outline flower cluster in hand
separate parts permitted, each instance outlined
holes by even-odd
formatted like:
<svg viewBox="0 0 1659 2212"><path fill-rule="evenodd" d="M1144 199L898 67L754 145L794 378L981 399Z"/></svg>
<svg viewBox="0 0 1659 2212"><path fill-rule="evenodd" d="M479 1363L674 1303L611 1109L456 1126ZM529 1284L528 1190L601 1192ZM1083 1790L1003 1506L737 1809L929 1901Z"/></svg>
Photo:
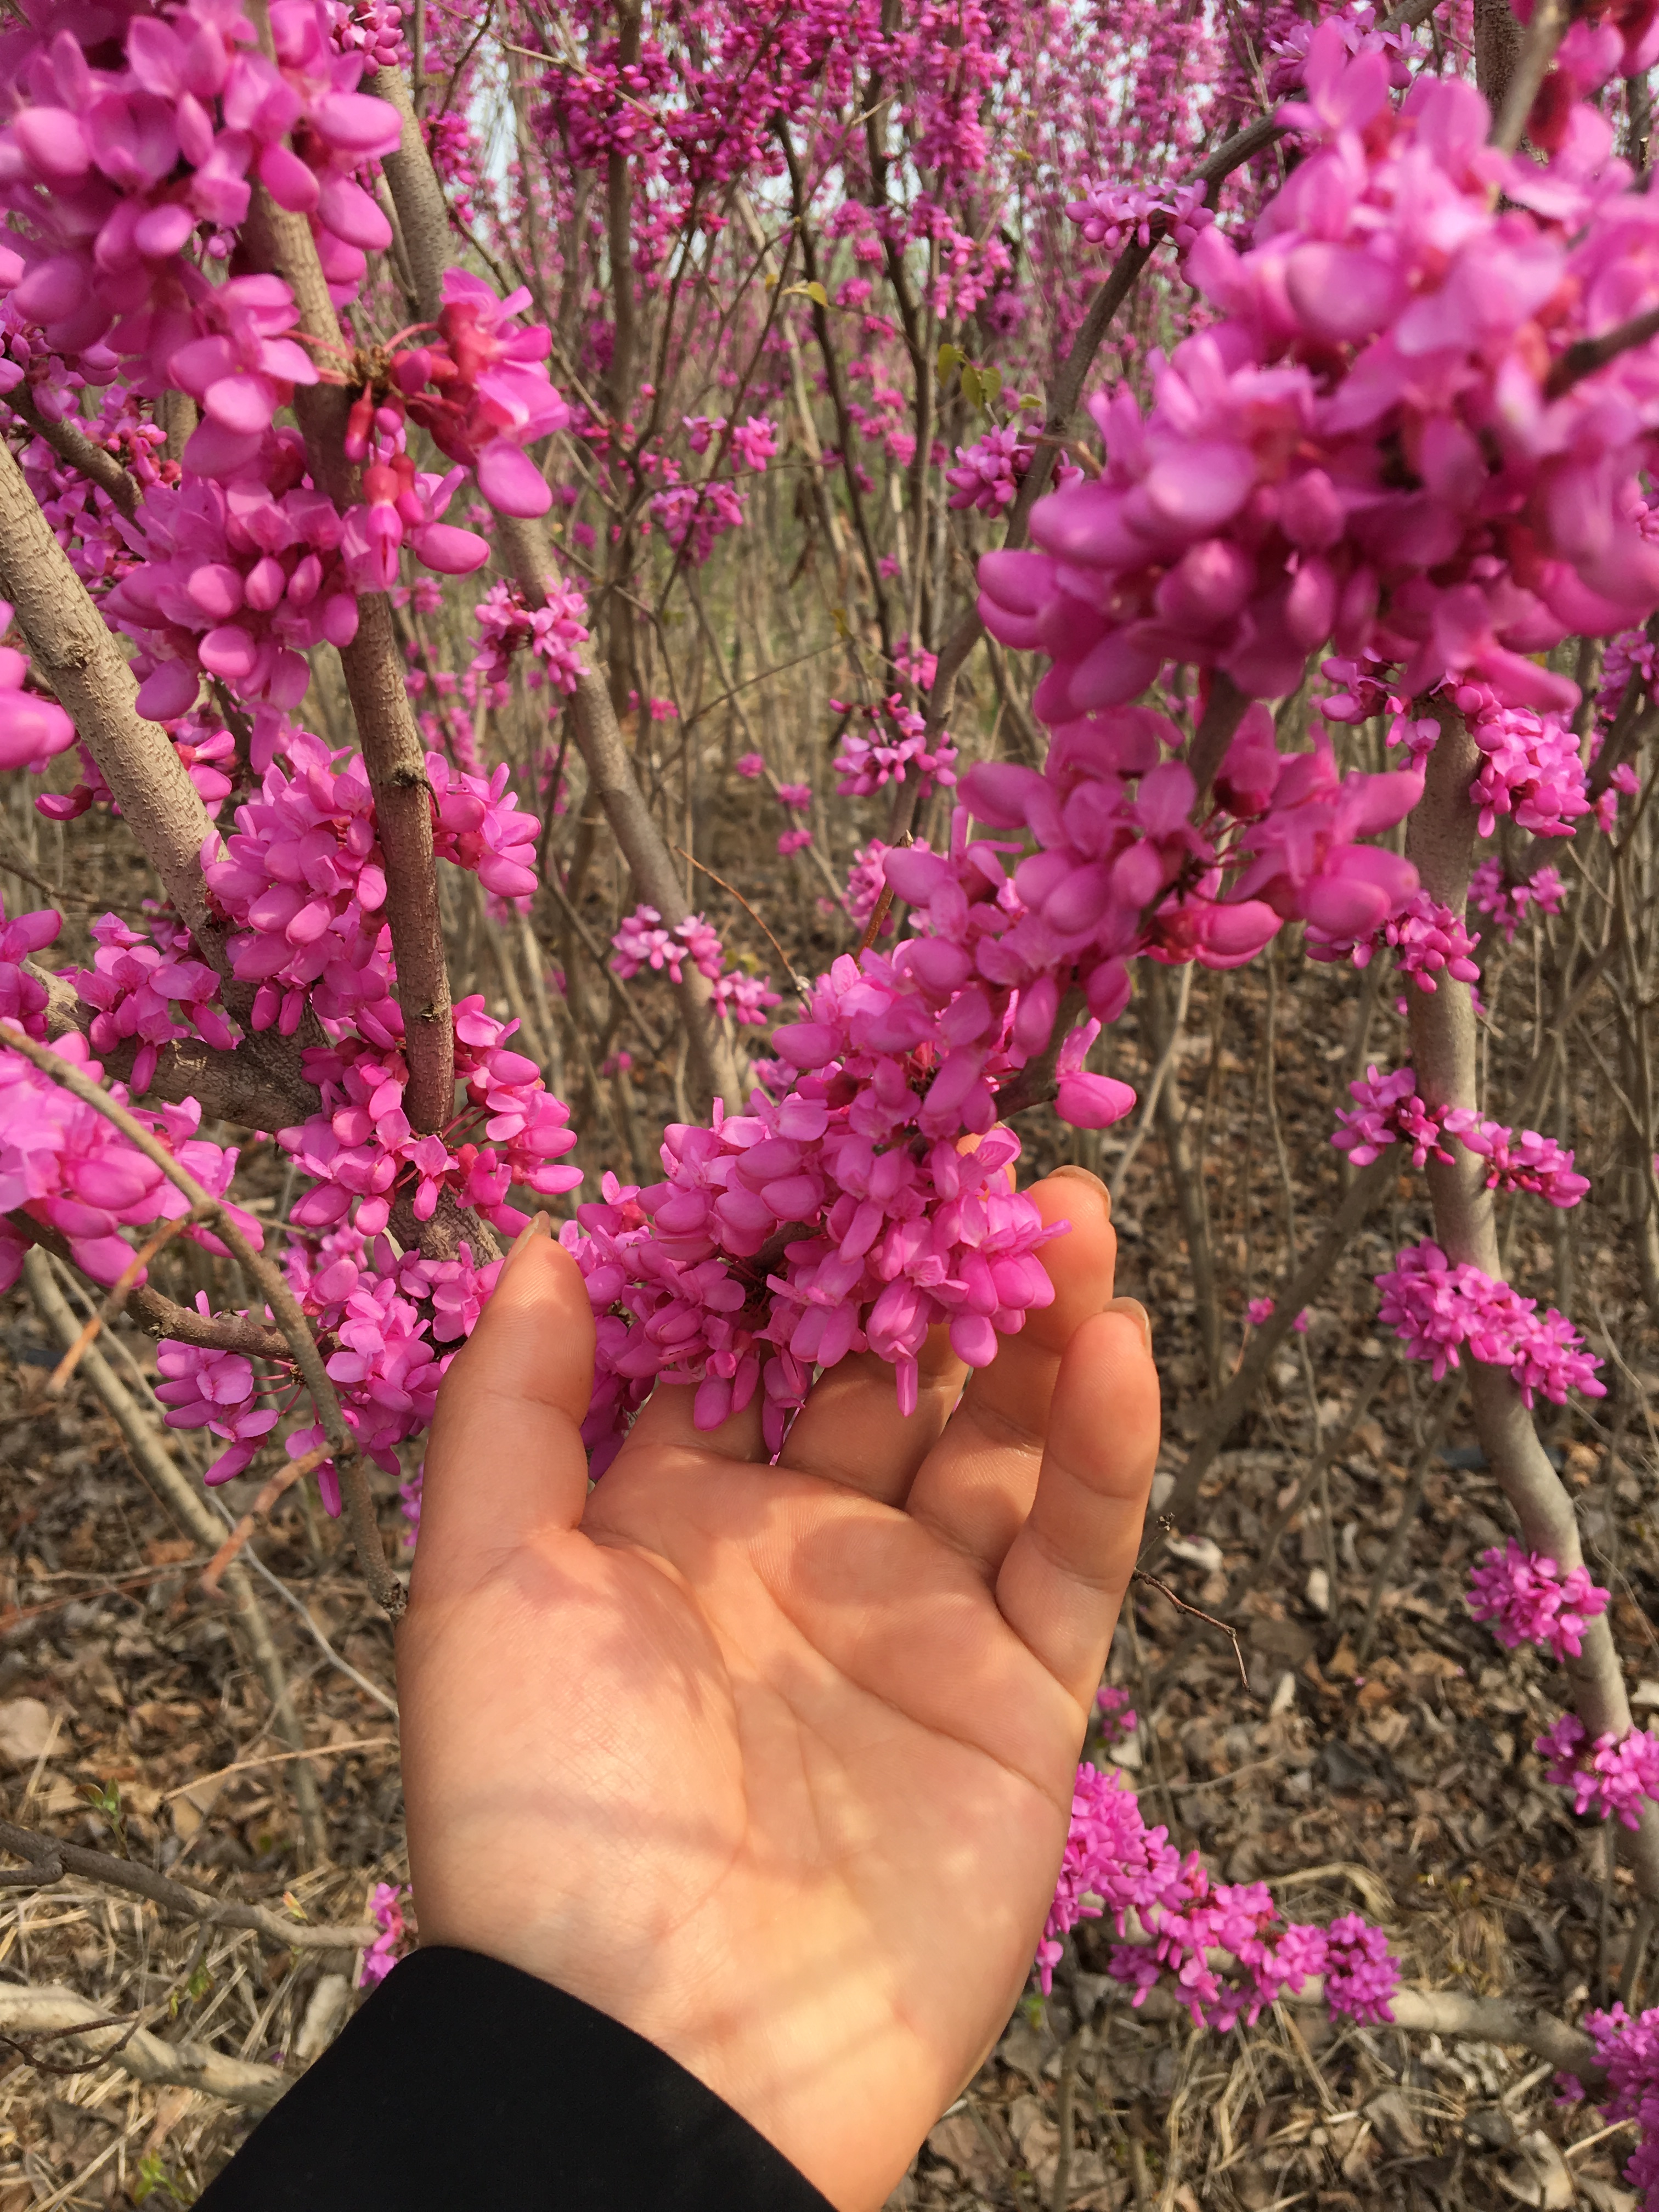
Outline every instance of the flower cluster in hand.
<svg viewBox="0 0 1659 2212"><path fill-rule="evenodd" d="M1110 1917L1122 1936L1133 1911L1144 1938L1114 1946L1107 1972L1133 1990L1136 2006L1166 1973L1194 2022L1224 2031L1254 2021L1282 1995L1297 1996L1312 1977L1323 1975L1325 2000L1332 2013L1386 2024L1400 1973L1382 1933L1352 1914L1328 1926L1281 1923L1267 1883L1214 1883L1196 1850L1183 1857L1170 1844L1165 1827L1146 1828L1137 1798L1121 1777L1085 1764L1078 1767L1066 1855L1036 1962L1046 1995L1066 1935L1083 1917ZM1218 1949L1231 1954L1237 1978L1224 1976L1208 1956Z"/></svg>
<svg viewBox="0 0 1659 2212"><path fill-rule="evenodd" d="M1547 1778L1553 1784L1571 1791L1575 1814L1591 1814L1602 1820L1616 1817L1628 1830L1638 1828L1647 1801L1659 1799L1659 1739L1638 1727L1619 1738L1606 1733L1591 1743L1583 1721L1569 1711L1536 1741L1534 1748L1546 1761Z"/></svg>
<svg viewBox="0 0 1659 2212"><path fill-rule="evenodd" d="M1565 1404L1570 1389L1596 1398L1607 1394L1595 1372L1602 1362L1587 1352L1570 1322L1553 1307L1540 1316L1534 1302L1471 1265L1453 1266L1438 1246L1426 1240L1399 1255L1394 1268L1375 1279L1382 1294L1378 1318L1399 1335L1406 1358L1431 1362L1436 1379L1461 1364L1460 1348L1465 1346L1484 1364L1506 1367L1529 1409L1540 1392L1555 1404Z"/></svg>
<svg viewBox="0 0 1659 2212"><path fill-rule="evenodd" d="M865 796L884 788L890 781L903 783L913 772L924 797L937 786L949 787L956 784L957 749L949 733L942 731L928 748L925 717L905 704L902 694L896 692L862 708L833 698L829 702L831 711L850 717L862 716L870 725L868 733L851 726L843 732L835 763L841 779L836 787L841 796Z"/></svg>
<svg viewBox="0 0 1659 2212"><path fill-rule="evenodd" d="M1468 1108L1450 1108L1435 1115L1416 1092L1414 1073L1407 1065L1381 1077L1373 1063L1365 1077L1349 1085L1355 1108L1339 1109L1333 1145L1347 1152L1356 1165L1370 1164L1396 1138L1411 1147L1413 1164L1420 1167L1431 1153L1442 1161L1451 1159L1442 1139L1449 1137L1486 1160L1486 1187L1495 1190L1531 1192L1560 1209L1577 1206L1589 1188L1589 1180L1574 1170L1572 1152L1534 1131L1516 1132Z"/></svg>
<svg viewBox="0 0 1659 2212"><path fill-rule="evenodd" d="M1582 1564L1563 1571L1553 1558L1526 1551L1511 1538L1504 1547L1486 1550L1471 1577L1468 1602L1472 1615L1487 1623L1498 1643L1510 1649L1528 1642L1547 1648L1559 1662L1581 1656L1583 1632L1589 1620L1606 1613L1611 1592L1595 1584Z"/></svg>
<svg viewBox="0 0 1659 2212"><path fill-rule="evenodd" d="M19 1211L66 1241L76 1263L97 1283L115 1283L133 1260L133 1248L121 1232L180 1218L190 1212L190 1202L155 1163L141 1152L104 1116L19 1054L0 1051L0 1216ZM228 1192L239 1153L197 1137L201 1109L188 1102L138 1115L167 1150L216 1198ZM27 1244L11 1224L0 1220L0 1287L9 1288L16 1279ZM55 1054L95 1081L104 1074L85 1037L73 1031L52 1046ZM239 1226L257 1248L264 1235L254 1218L234 1208ZM216 1253L223 1249L210 1230L198 1225L185 1232ZM128 1103L125 1085L107 1085L117 1103Z"/></svg>
<svg viewBox="0 0 1659 2212"><path fill-rule="evenodd" d="M1611 155L1613 125L1581 103L1559 155L1544 168L1490 148L1486 103L1465 82L1422 76L1396 107L1382 53L1349 54L1340 25L1327 21L1311 35L1303 75L1307 98L1279 111L1305 150L1241 252L1210 227L1194 240L1185 270L1222 319L1182 341L1155 374L1150 415L1125 390L1091 403L1108 449L1103 476L1037 502L1029 551L995 553L981 563L981 613L1002 642L1052 656L1034 705L1051 724L1137 696L1170 660L1219 669L1259 699L1294 692L1308 656L1334 639L1338 652L1403 665L1398 688L1413 697L1450 678L1484 688L1502 708L1567 713L1577 690L1536 657L1569 634L1613 634L1659 605L1659 550L1641 531L1639 474L1659 406L1651 350L1632 349L1563 389L1550 380L1566 349L1652 304L1656 213ZM1489 803L1518 787L1544 820L1565 770L1554 752L1507 741L1493 758Z"/></svg>
<svg viewBox="0 0 1659 2212"><path fill-rule="evenodd" d="M658 1377L696 1385L696 1421L711 1427L762 1393L766 1437L775 1449L818 1368L867 1348L895 1367L901 1407L916 1403L919 1355L929 1326L947 1324L957 1355L977 1367L1053 1293L1036 1251L1048 1235L1030 1200L1009 1188L1019 1139L994 1123L982 1052L941 1053L940 1022L894 963L868 951L858 961L845 956L817 982L805 1018L773 1032L774 1060L746 1115L669 1127L662 1152L666 1179L638 1192L606 1183L604 1200L583 1205L561 1234L585 1273L599 1322L598 1388L586 1435L596 1468L610 1459L632 1410ZM957 1148L963 1125L981 1135L975 1151Z"/></svg>

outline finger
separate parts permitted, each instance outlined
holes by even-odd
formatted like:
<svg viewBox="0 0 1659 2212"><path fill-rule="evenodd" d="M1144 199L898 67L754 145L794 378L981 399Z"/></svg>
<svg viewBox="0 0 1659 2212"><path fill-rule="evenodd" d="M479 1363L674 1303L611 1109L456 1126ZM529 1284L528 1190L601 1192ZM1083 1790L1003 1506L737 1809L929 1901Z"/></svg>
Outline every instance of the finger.
<svg viewBox="0 0 1659 2212"><path fill-rule="evenodd" d="M575 1263L557 1243L533 1225L510 1256L469 1340L454 1359L441 1386L425 1458L421 1529L411 1594L467 1584L485 1567L549 1524L573 1528L580 1518L587 1492L587 1462L580 1431L592 1392L595 1331L586 1287Z"/></svg>
<svg viewBox="0 0 1659 2212"><path fill-rule="evenodd" d="M744 1408L711 1428L697 1428L694 1416L699 1389L690 1384L659 1380L638 1413L617 1456L616 1467L643 1453L684 1452L763 1464L770 1456L763 1439L763 1396L758 1387Z"/></svg>
<svg viewBox="0 0 1659 2212"><path fill-rule="evenodd" d="M959 1405L911 1485L906 1510L975 1560L988 1580L994 1577L1030 1508L1046 1437L1049 1405L1065 1348L1084 1321L1099 1314L1113 1295L1115 1245L1106 1188L1084 1170L1063 1169L1032 1187L1030 1194L1046 1224L1068 1219L1071 1228L1041 1248L1040 1256L1056 1293L1049 1306L1030 1311L1023 1331L1001 1341L992 1364L974 1373Z"/></svg>
<svg viewBox="0 0 1659 2212"><path fill-rule="evenodd" d="M931 1328L919 1359L918 1403L908 1417L899 1412L893 1366L872 1352L846 1358L817 1382L786 1441L778 1462L783 1468L815 1474L895 1505L903 1504L919 1468L936 1443L959 1397L968 1370L951 1350L947 1327Z"/></svg>
<svg viewBox="0 0 1659 2212"><path fill-rule="evenodd" d="M1103 1671L1123 1595L1133 1569L1158 1454L1160 1423L1159 1390L1145 1313L1121 1310L1098 1315L1079 1328L1065 1354L1050 1412L1048 1434L1031 1510L1002 1563L994 1589L1004 1619L1061 1685L1086 1706Z"/></svg>

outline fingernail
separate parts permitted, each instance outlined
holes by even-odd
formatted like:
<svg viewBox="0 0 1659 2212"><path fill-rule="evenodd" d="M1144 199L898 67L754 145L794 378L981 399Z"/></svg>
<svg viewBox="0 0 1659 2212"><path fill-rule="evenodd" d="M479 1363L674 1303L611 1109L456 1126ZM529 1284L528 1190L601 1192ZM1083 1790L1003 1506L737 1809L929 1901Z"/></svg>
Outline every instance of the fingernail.
<svg viewBox="0 0 1659 2212"><path fill-rule="evenodd" d="M1140 1302L1130 1297L1115 1297L1103 1310L1108 1313L1121 1313L1135 1320L1139 1326L1148 1357L1152 1354L1152 1338L1151 1320L1147 1310Z"/></svg>
<svg viewBox="0 0 1659 2212"><path fill-rule="evenodd" d="M1089 1184L1101 1197L1109 1217L1110 1212L1110 1195L1109 1188L1102 1178L1079 1164L1066 1163L1051 1171L1054 1177L1066 1177L1080 1180Z"/></svg>
<svg viewBox="0 0 1659 2212"><path fill-rule="evenodd" d="M545 1213L538 1212L533 1216L517 1237L506 1256L503 1265L503 1273L531 1241L539 1235L550 1231L551 1218Z"/></svg>

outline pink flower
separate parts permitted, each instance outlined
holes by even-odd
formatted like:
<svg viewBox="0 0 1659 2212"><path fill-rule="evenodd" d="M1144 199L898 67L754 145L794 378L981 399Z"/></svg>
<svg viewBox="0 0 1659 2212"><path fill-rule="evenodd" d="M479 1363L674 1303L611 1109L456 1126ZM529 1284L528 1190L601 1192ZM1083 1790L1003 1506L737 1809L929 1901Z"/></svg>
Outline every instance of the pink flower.
<svg viewBox="0 0 1659 2212"><path fill-rule="evenodd" d="M1605 1387L1595 1378L1601 1360L1588 1353L1566 1318L1553 1309L1540 1316L1534 1303L1470 1265L1453 1267L1438 1247L1426 1241L1399 1255L1394 1269L1375 1279L1382 1292L1379 1319L1399 1334L1407 1358L1431 1361L1436 1379L1460 1364L1459 1351L1465 1344L1483 1364L1506 1366L1528 1408L1538 1392L1560 1405L1572 1388L1589 1396L1605 1396Z"/></svg>
<svg viewBox="0 0 1659 2212"><path fill-rule="evenodd" d="M1525 1551L1510 1539L1502 1550L1488 1549L1472 1575L1468 1601L1472 1615L1490 1624L1496 1639L1509 1649L1529 1642L1547 1646L1559 1662L1581 1656L1583 1632L1589 1620L1606 1612L1611 1593L1594 1583L1582 1564L1563 1572L1555 1559Z"/></svg>

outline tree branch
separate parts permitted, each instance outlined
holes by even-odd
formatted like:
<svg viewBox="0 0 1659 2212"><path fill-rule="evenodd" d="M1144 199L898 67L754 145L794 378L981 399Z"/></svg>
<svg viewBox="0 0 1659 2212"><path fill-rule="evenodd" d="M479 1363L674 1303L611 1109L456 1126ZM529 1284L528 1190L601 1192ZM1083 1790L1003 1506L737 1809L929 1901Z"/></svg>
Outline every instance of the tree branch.
<svg viewBox="0 0 1659 2212"><path fill-rule="evenodd" d="M231 1902L168 1877L137 1862L70 1843L43 1832L0 1819L0 1850L27 1861L39 1887L48 1887L71 1875L144 1898L171 1916L209 1926L251 1930L295 1950L354 1950L372 1944L380 1930L372 1923L328 1925L296 1921L261 1904Z"/></svg>
<svg viewBox="0 0 1659 2212"><path fill-rule="evenodd" d="M53 418L40 412L27 384L24 382L6 396L5 404L64 461L106 492L122 514L130 520L136 517L141 495L137 483L115 455L94 442L73 416Z"/></svg>
<svg viewBox="0 0 1659 2212"><path fill-rule="evenodd" d="M281 1271L250 1245L229 1208L212 1195L133 1115L73 1064L7 1024L0 1033L3 1047L18 1052L75 1096L105 1116L194 1204L201 1206L247 1278L262 1292L301 1374L334 1457L355 1546L372 1595L395 1619L404 1603L403 1587L386 1563L362 1461L311 1330Z"/></svg>
<svg viewBox="0 0 1659 2212"><path fill-rule="evenodd" d="M339 653L376 810L377 828L386 863L386 907L397 966L397 996L404 1012L409 1078L403 1108L415 1130L441 1131L453 1115L454 1062L450 992L437 896L429 788L424 754L386 594L374 592L359 597L357 635ZM254 259L287 280L299 305L301 328L313 339L343 344L307 219L277 207L262 186L256 186L246 234ZM295 388L295 411L306 441L313 477L343 513L362 495L358 472L344 458L343 434L350 390L323 383Z"/></svg>
<svg viewBox="0 0 1659 2212"><path fill-rule="evenodd" d="M32 658L75 724L135 836L204 957L222 975L228 972L225 928L210 908L198 856L212 830L203 801L160 726L139 717L134 707L136 685L128 664L35 501L10 450L0 441L0 592L11 601Z"/></svg>
<svg viewBox="0 0 1659 2212"><path fill-rule="evenodd" d="M22 1987L0 1984L0 2032L27 2036L64 2031L94 2057L105 2057L136 2081L146 2084L178 2084L261 2112L274 2106L295 2078L273 2067L228 2057L207 2045L189 2041L165 2042L143 2027L126 2031L118 2022L110 2027L97 2006L76 1993L56 1985ZM118 2050L107 2048L110 2037L124 2038Z"/></svg>
<svg viewBox="0 0 1659 2212"><path fill-rule="evenodd" d="M1507 1370L1469 1358L1469 1390L1475 1429L1487 1462L1516 1516L1526 1547L1556 1559L1564 1571L1583 1564L1578 1526L1571 1499L1549 1462L1529 1414ZM1406 851L1430 896L1460 915L1465 913L1478 817L1468 793L1480 757L1462 717L1449 709L1428 763L1424 797L1409 818ZM1418 1090L1437 1120L1451 1108L1478 1106L1477 1028L1470 986L1442 975L1433 993L1410 992L1410 1032ZM1493 1202L1481 1157L1457 1145L1449 1161L1430 1156L1425 1167L1437 1242L1454 1264L1474 1266L1496 1279L1504 1277ZM1564 1662L1574 1705L1591 1737L1628 1735L1633 1720L1607 1618L1604 1613L1585 1623L1581 1656ZM1624 1840L1644 1894L1659 1900L1659 1807L1644 1802L1640 1828Z"/></svg>

